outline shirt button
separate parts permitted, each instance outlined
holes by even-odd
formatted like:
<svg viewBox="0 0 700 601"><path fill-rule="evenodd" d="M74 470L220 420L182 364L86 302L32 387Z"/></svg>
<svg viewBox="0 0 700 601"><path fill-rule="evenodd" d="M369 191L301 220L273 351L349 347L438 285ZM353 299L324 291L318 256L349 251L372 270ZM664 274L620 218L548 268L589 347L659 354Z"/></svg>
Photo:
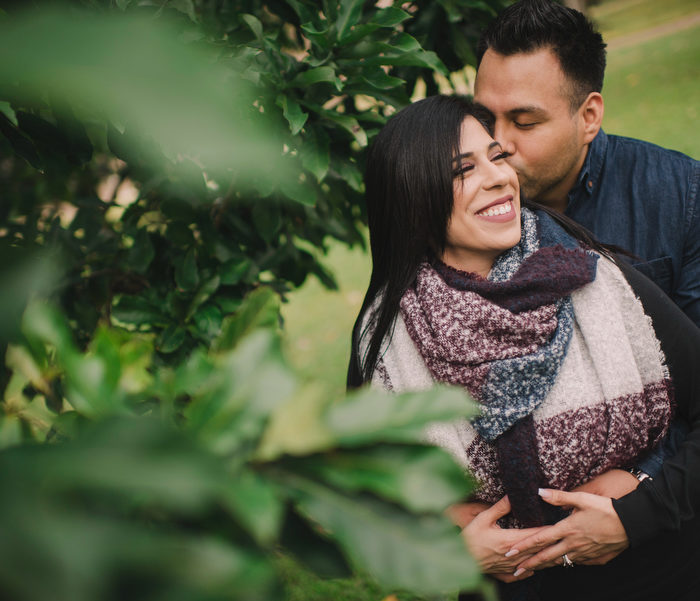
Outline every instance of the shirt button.
<svg viewBox="0 0 700 601"><path fill-rule="evenodd" d="M587 182L588 188L592 188L593 186L593 182L594 181L590 180Z"/></svg>

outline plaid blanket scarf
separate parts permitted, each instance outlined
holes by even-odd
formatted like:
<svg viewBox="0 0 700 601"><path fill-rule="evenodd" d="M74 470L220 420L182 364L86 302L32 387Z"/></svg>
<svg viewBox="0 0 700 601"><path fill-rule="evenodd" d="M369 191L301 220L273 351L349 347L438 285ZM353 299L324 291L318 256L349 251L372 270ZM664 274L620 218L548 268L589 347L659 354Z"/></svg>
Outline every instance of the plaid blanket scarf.
<svg viewBox="0 0 700 601"><path fill-rule="evenodd" d="M398 390L422 387L435 380L464 386L481 405L482 414L471 422L434 426L428 434L432 441L451 450L480 481L477 499L492 503L508 493L513 509L513 525L530 526L552 523L561 517L558 509L542 502L536 493L539 487L570 489L613 467L624 467L657 442L665 433L672 411L672 392L663 356L650 321L614 263L582 247L546 215L523 209L523 233L521 243L498 258L487 279L451 268L439 262L425 263L420 269L415 286L405 293L391 341L377 366L375 377L387 388Z"/></svg>

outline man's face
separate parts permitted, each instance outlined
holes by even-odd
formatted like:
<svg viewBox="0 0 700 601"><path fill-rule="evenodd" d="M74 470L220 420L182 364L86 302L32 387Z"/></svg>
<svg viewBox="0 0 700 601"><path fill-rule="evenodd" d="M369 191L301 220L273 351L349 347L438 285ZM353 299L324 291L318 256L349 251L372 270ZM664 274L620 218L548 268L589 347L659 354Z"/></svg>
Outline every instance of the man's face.
<svg viewBox="0 0 700 601"><path fill-rule="evenodd" d="M572 113L569 93L570 87L556 57L550 49L541 49L534 52L503 56L490 49L485 53L478 71L475 86L475 101L490 109L496 117L495 138L510 155L508 161L517 172L523 196L561 210L565 209L566 195L575 183L586 156L588 140L583 131L582 107Z"/></svg>

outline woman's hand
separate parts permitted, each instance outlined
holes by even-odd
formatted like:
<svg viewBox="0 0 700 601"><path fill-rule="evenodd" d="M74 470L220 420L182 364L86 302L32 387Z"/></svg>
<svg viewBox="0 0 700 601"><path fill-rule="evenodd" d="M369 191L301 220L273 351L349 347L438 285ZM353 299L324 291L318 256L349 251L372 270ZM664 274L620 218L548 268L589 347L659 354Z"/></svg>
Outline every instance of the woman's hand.
<svg viewBox="0 0 700 601"><path fill-rule="evenodd" d="M545 528L514 545L509 551L508 555L515 554L516 558L522 555L529 556L525 561L520 561L514 576L545 568L563 564L564 553L574 564L599 565L607 563L629 546L627 535L614 509L610 498L583 492L568 492L546 489L542 489L540 494L545 501L553 505L573 508L572 514L554 525Z"/></svg>
<svg viewBox="0 0 700 601"><path fill-rule="evenodd" d="M529 570L523 570L516 578L513 574L516 565L533 554L524 552L518 553L516 557L506 556L507 551L520 541L534 536L544 528L514 529L501 529L496 521L510 512L511 507L507 497L503 497L499 502L472 515L468 525L462 530L462 534L471 553L480 567L481 571L505 582L511 582L529 577L534 573ZM472 509L477 509L477 504L467 504L472 505Z"/></svg>

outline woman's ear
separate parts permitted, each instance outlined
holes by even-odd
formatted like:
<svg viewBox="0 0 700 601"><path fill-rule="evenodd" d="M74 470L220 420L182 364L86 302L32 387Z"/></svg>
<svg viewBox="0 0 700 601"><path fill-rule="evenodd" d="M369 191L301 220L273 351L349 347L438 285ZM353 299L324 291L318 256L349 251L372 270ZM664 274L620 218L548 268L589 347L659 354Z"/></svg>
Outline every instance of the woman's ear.
<svg viewBox="0 0 700 601"><path fill-rule="evenodd" d="M581 106L579 110L582 121L584 139L584 143L588 144L594 139L601 127L604 111L604 102L601 94L597 92L591 92Z"/></svg>

